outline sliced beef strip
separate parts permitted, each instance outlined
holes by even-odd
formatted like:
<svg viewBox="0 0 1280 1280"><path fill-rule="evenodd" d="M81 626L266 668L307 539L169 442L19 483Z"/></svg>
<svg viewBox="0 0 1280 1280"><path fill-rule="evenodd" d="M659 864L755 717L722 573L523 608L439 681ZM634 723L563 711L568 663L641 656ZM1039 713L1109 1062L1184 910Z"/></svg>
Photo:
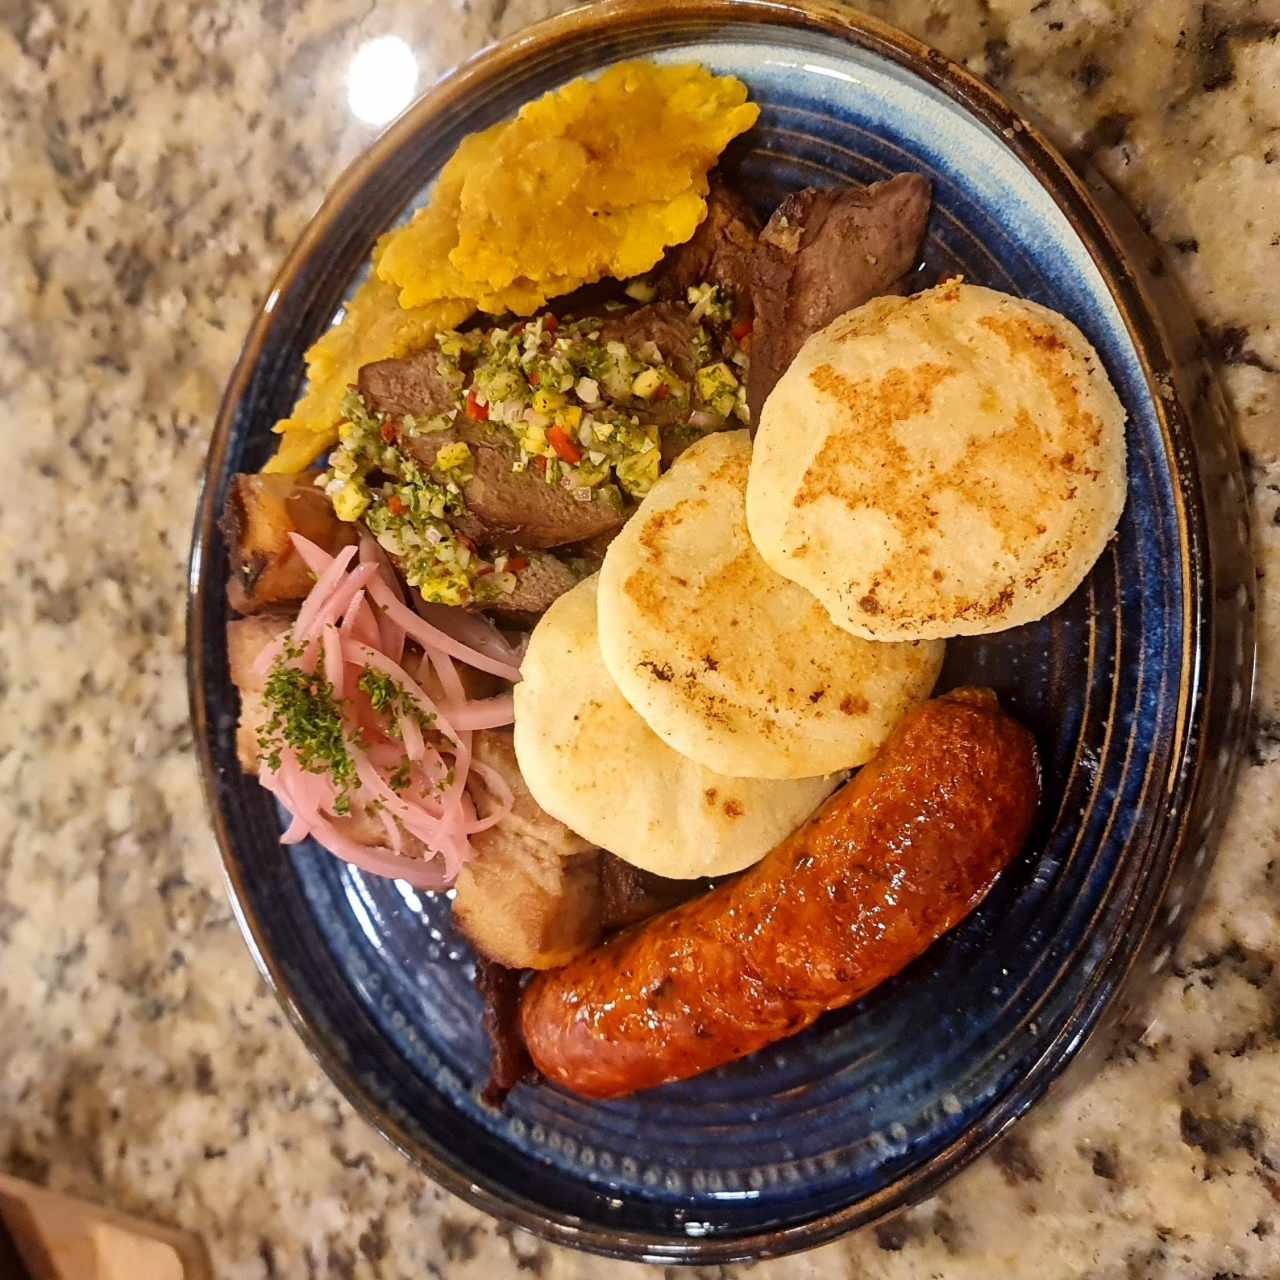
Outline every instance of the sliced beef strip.
<svg viewBox="0 0 1280 1280"><path fill-rule="evenodd" d="M483 1021L492 1049L489 1076L482 1095L484 1102L493 1107L500 1107L514 1087L533 1072L520 1024L520 999L525 975L524 971L504 967L481 956L477 958L475 984L483 1001Z"/></svg>
<svg viewBox="0 0 1280 1280"><path fill-rule="evenodd" d="M640 307L632 311L614 313L602 323L601 336L604 341L619 340L635 351L652 342L657 348L663 360L683 380L690 383L696 373L694 346L698 325L692 318L687 304L665 301ZM665 401L653 401L632 410L642 423L655 424L661 428L661 465L664 472L685 449L702 437L703 432L688 426L689 404L681 399L672 398Z"/></svg>
<svg viewBox="0 0 1280 1280"><path fill-rule="evenodd" d="M450 414L456 407L455 393L441 365L439 353L434 347L406 357L386 359L364 365L357 374L357 389L369 408L394 418L409 416L423 419Z"/></svg>
<svg viewBox="0 0 1280 1280"><path fill-rule="evenodd" d="M620 341L635 353L652 341L663 359L682 380L692 379L695 369L693 348L698 326L692 319L688 305L665 300L637 307L631 310L608 312L600 318L600 338L601 342Z"/></svg>
<svg viewBox="0 0 1280 1280"><path fill-rule="evenodd" d="M840 315L873 298L891 292L918 259L930 208L931 188L928 179L916 174L902 174L866 188L808 189L789 196L777 209L760 236L751 279L755 313L762 318L754 332L748 381L748 398L752 423L757 424L765 399L807 339Z"/></svg>
<svg viewBox="0 0 1280 1280"><path fill-rule="evenodd" d="M705 281L731 289L735 297L735 320L750 319L752 314L751 280L760 224L747 201L723 179L713 179L707 202L707 215L690 240L669 252L661 269L660 291L682 301L688 288Z"/></svg>
<svg viewBox="0 0 1280 1280"><path fill-rule="evenodd" d="M482 526L482 535L471 534L475 541L491 546L543 549L572 544L621 527L627 514L593 491L548 484L533 468L518 472L511 469L519 457L519 449L503 429L470 424L460 429L458 435L472 447L473 475L461 488L468 514Z"/></svg>
<svg viewBox="0 0 1280 1280"><path fill-rule="evenodd" d="M602 566L606 550L620 530L611 530L577 544L559 549L556 554L571 570L579 581L598 571Z"/></svg>
<svg viewBox="0 0 1280 1280"><path fill-rule="evenodd" d="M441 446L460 439L471 447L474 461L472 477L461 487L467 515L454 521L459 530L483 546L548 548L577 542L620 527L626 515L592 492L584 501L576 491L546 483L534 470L513 471L520 449L503 428L461 419L448 430L407 437L404 448L425 463L432 464ZM454 408L453 394L440 371L436 351L428 350L401 359L375 362L360 369L357 386L370 409L396 417L410 415L424 420Z"/></svg>
<svg viewBox="0 0 1280 1280"><path fill-rule="evenodd" d="M482 606L483 611L503 622L518 626L531 625L557 599L578 583L584 575L577 573L573 566L550 552L533 551L526 554L528 563L516 573L516 584L512 593L498 601Z"/></svg>
<svg viewBox="0 0 1280 1280"><path fill-rule="evenodd" d="M699 326L691 318L687 305L669 300L610 315L602 325L601 337L606 341L621 341L634 351L653 342L663 359L681 379L691 383L695 373L694 340ZM687 425L690 406L683 398L671 398L664 401L656 400L631 408L640 423L657 425L661 430L661 468L666 470L679 454L702 436L701 432Z"/></svg>

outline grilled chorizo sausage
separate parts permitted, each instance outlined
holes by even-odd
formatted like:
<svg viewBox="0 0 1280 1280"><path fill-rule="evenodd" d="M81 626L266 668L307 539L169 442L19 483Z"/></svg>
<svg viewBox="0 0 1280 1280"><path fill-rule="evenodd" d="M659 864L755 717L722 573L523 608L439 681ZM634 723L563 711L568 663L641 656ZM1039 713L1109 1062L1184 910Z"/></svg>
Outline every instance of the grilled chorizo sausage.
<svg viewBox="0 0 1280 1280"><path fill-rule="evenodd" d="M1039 763L1032 735L1002 712L990 691L961 690L921 705L907 715L875 758L803 826L739 879L637 926L557 970L538 975L522 999L522 1029L534 1063L548 1080L583 1096L609 1099L700 1074L796 1033L828 1011L845 1006L903 968L974 909L1030 832L1039 800Z"/></svg>

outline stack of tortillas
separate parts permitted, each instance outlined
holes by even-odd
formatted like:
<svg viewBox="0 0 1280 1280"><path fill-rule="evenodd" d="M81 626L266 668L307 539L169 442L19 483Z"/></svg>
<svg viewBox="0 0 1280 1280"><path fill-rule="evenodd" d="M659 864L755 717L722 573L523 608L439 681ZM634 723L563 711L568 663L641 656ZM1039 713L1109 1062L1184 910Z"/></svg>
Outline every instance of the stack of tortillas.
<svg viewBox="0 0 1280 1280"><path fill-rule="evenodd" d="M841 771L869 759L903 710L930 691L942 661L941 643L879 645L837 629L812 595L768 569L747 536L745 506L751 444L746 430L712 435L689 449L657 484L608 550L601 573L555 602L534 631L516 691L515 742L521 770L538 803L571 828L635 865L673 878L721 874L752 864L803 821L840 780Z"/></svg>
<svg viewBox="0 0 1280 1280"><path fill-rule="evenodd" d="M944 636L996 630L1045 614L1077 587L1112 532L1124 500L1123 411L1088 341L1056 313L993 292L952 283L913 298L880 298L841 318L808 342L766 403L754 447L746 430L711 435L686 451L662 477L609 548L601 572L556 602L534 630L516 694L515 743L521 770L537 802L579 834L640 867L672 878L724 874L753 863L803 821L849 770L872 757L906 709L929 695L942 665Z"/></svg>
<svg viewBox="0 0 1280 1280"><path fill-rule="evenodd" d="M522 667L523 680L516 688L515 744L522 775L541 805L580 834L639 867L674 879L726 874L751 864L801 823L834 786L837 779L822 777L780 781L726 777L680 754L660 739L619 691L604 664L598 642L596 577L591 577L555 602L537 625Z"/></svg>

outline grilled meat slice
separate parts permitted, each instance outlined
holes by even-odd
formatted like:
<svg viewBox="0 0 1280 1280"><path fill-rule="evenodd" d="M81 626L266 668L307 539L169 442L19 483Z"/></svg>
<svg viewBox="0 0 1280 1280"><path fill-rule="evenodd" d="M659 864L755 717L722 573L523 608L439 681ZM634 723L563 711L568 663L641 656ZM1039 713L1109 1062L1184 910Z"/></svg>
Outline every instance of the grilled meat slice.
<svg viewBox="0 0 1280 1280"><path fill-rule="evenodd" d="M601 341L620 341L633 351L642 351L650 342L656 347L665 363L684 381L692 380L695 369L694 346L698 325L692 318L688 306L677 302L657 302L629 310L606 313L600 320ZM656 401L644 405L644 416L654 421L662 420L655 414L666 402Z"/></svg>
<svg viewBox="0 0 1280 1280"><path fill-rule="evenodd" d="M519 448L503 428L471 423L453 430L472 448L473 476L460 487L469 518L480 527L468 535L485 546L543 549L575 543L621 527L626 514L593 490L575 490L548 483L535 470L512 471L519 458ZM411 441L410 449L432 462L443 440L427 437ZM460 521L461 532L469 531Z"/></svg>
<svg viewBox="0 0 1280 1280"><path fill-rule="evenodd" d="M558 598L578 583L585 574L576 573L574 568L556 555L543 551L526 552L527 563L516 574L516 583L513 592L499 600L481 606L484 611L503 623L515 626L530 626Z"/></svg>
<svg viewBox="0 0 1280 1280"><path fill-rule="evenodd" d="M639 307L630 311L609 313L601 322L601 336L604 341L621 341L633 351L642 351L651 343L675 374L688 384L696 372L695 341L698 327L686 305L672 301L664 301ZM632 408L639 422L660 426L662 469L666 469L683 450L698 439L702 433L687 426L690 406L687 399L673 397L665 400L652 400ZM612 537L615 530L607 530L605 536Z"/></svg>
<svg viewBox="0 0 1280 1280"><path fill-rule="evenodd" d="M754 333L748 382L748 398L752 423L756 423L767 396L806 340L841 314L892 290L917 261L925 231L931 200L930 181L918 174L901 174L866 188L806 189L784 199L761 234L752 272L752 295L756 314L762 318Z"/></svg>
<svg viewBox="0 0 1280 1280"><path fill-rule="evenodd" d="M299 476L240 474L231 478L221 523L231 563L227 589L229 605L239 613L248 614L302 601L315 580L293 547L288 534L296 531L332 554L357 539L355 526L338 521L328 500L312 483L310 473Z"/></svg>
<svg viewBox="0 0 1280 1280"><path fill-rule="evenodd" d="M461 487L467 514L453 521L460 531L484 546L546 548L577 542L620 527L626 516L602 497L588 490L575 491L547 483L533 470L514 471L520 451L512 436L502 428L461 418L447 430L406 437L403 447L430 466L442 445L460 440L471 446L474 473ZM428 350L404 358L375 362L360 369L357 386L369 409L395 417L409 415L422 420L454 411L456 397L442 377L436 351Z"/></svg>
<svg viewBox="0 0 1280 1280"><path fill-rule="evenodd" d="M629 926L705 892L715 882L705 879L683 880L669 879L635 867L606 851L601 851L599 866L601 897L602 929L609 932Z"/></svg>
<svg viewBox="0 0 1280 1280"><path fill-rule="evenodd" d="M385 359L363 365L357 374L357 389L370 409L393 418L413 417L423 420L442 415L451 415L457 406L456 393L443 368L439 354L434 347L406 357Z"/></svg>
<svg viewBox="0 0 1280 1280"><path fill-rule="evenodd" d="M735 321L751 320L752 314L751 281L760 223L745 198L721 178L713 179L707 201L709 211L691 239L669 251L662 269L662 293L684 300L688 288L706 281L732 290L735 300Z"/></svg>
<svg viewBox="0 0 1280 1280"><path fill-rule="evenodd" d="M618 531L612 530L582 542L559 550L557 557L567 564L575 576L575 583L598 571L602 566L607 549Z"/></svg>

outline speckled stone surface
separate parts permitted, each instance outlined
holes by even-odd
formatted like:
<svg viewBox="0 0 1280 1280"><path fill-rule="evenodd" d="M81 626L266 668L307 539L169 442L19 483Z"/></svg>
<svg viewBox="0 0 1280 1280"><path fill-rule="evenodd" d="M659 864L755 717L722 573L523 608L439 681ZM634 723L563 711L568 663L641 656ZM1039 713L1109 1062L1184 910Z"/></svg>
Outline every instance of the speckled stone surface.
<svg viewBox="0 0 1280 1280"><path fill-rule="evenodd" d="M0 857L0 1168L204 1234L220 1277L622 1277L643 1269L577 1256L498 1226L417 1176L350 1111L302 1050L255 971L225 901L191 756L183 670L184 565L197 480L221 386L276 264L340 169L374 134L348 112L345 71L364 40L394 32L417 53L424 83L482 44L564 6L556 0L321 0L309 1L0 0ZM1261 668L1250 751L1209 891L1150 1013L1096 1078L1045 1104L1012 1138L933 1201L891 1224L794 1260L714 1271L720 1277L1022 1278L1278 1277L1280 1260L1280 1L1267 0L872 0L870 8L936 44L1030 105L1065 143L1089 151L1162 241L1220 358L1246 456L1262 577Z"/></svg>

